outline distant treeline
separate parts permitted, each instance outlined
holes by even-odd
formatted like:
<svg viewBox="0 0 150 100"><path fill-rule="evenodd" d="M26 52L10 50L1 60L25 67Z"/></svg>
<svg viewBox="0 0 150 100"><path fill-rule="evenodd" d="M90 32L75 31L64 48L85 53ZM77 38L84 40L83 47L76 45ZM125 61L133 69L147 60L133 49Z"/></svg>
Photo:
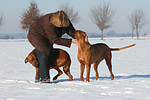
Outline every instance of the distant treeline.
<svg viewBox="0 0 150 100"><path fill-rule="evenodd" d="M132 33L123 33L117 34L118 33L113 33L109 34L111 33L107 33L102 36L104 37L132 37ZM89 37L93 38L96 37L101 37L101 34L95 33L89 33L88 36ZM136 34L133 34L133 36L136 36Z"/></svg>
<svg viewBox="0 0 150 100"><path fill-rule="evenodd" d="M0 34L0 39L27 39L27 34L23 33L25 34ZM132 33L117 33L114 32L110 33L104 33L104 37L132 37ZM99 33L87 33L88 37L91 38L100 38L101 36L101 34ZM63 35L63 38L66 38L67 36L67 34ZM141 35L143 36L150 35L148 34L144 33L146 34ZM133 34L133 36L136 36L136 34ZM70 38L69 35L68 37Z"/></svg>
<svg viewBox="0 0 150 100"><path fill-rule="evenodd" d="M26 39L27 38L27 34L0 34L0 39Z"/></svg>
<svg viewBox="0 0 150 100"><path fill-rule="evenodd" d="M132 33L105 33L104 32L103 37L132 37ZM90 38L101 38L101 33L87 33L87 36ZM145 34L147 33L143 34L140 36L145 36L150 35L150 34ZM68 36L66 34L62 37L66 38ZM133 34L134 37L138 35L134 34Z"/></svg>

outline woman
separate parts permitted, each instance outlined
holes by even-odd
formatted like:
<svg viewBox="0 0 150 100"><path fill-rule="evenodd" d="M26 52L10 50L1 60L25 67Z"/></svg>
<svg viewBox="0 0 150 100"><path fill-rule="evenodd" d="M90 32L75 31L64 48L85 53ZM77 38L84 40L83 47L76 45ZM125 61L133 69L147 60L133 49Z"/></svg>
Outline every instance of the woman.
<svg viewBox="0 0 150 100"><path fill-rule="evenodd" d="M47 14L35 21L31 26L28 33L28 37L27 35L29 41L32 45L36 49L37 57L39 64L38 72L36 81L34 82L50 83L50 80L48 68L51 66L51 63L53 55L53 44L64 45L62 46L70 47L72 42L78 45L78 41L77 43L76 39L67 39L61 38L63 34L67 33L69 35L73 38L74 38L74 34L73 36L72 32L75 31L75 30L73 26L68 17L64 11L58 11L54 13Z"/></svg>

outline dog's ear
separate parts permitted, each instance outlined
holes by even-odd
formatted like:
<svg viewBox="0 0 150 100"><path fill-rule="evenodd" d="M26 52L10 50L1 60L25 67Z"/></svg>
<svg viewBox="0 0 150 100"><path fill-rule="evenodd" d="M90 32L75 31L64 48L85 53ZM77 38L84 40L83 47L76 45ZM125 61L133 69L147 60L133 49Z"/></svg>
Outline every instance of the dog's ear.
<svg viewBox="0 0 150 100"><path fill-rule="evenodd" d="M23 61L26 63L28 62L28 57L25 57L27 58Z"/></svg>
<svg viewBox="0 0 150 100"><path fill-rule="evenodd" d="M86 35L85 32L82 32L82 34L85 38Z"/></svg>

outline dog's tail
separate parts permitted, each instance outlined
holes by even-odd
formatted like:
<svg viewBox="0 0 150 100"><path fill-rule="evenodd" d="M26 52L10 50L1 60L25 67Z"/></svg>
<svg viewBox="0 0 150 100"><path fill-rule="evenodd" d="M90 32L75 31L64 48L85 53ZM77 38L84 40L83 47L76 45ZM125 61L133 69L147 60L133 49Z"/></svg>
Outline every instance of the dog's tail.
<svg viewBox="0 0 150 100"><path fill-rule="evenodd" d="M111 51L117 51L129 48L137 44L133 44L131 45L119 48L110 48Z"/></svg>

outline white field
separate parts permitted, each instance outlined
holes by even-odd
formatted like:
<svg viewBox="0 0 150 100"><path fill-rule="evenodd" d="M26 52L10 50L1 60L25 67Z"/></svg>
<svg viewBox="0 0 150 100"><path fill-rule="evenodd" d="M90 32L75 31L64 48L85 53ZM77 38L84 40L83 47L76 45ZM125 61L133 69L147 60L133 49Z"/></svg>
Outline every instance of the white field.
<svg viewBox="0 0 150 100"><path fill-rule="evenodd" d="M99 79L95 81L95 73L92 65L91 69L90 80L92 82L81 82L79 77L80 73L79 63L77 59L77 46L73 44L71 48L62 47L62 46L55 45L55 47L61 48L65 50L70 54L72 61L71 68L71 72L74 78L74 80L70 82L67 76L64 74L57 79L56 81L52 81L52 78L56 75L56 71L52 69L50 72L52 84L38 84L34 83L34 79L35 71L34 67L30 64L24 64L24 59L33 48L27 40L0 40L0 100L49 100L47 99L54 100L150 100L150 38L139 38L142 40L133 40L129 38L123 39L116 38L112 40L107 38L104 42L99 39L89 39L90 43L94 43L103 42L107 44L111 47L119 47L126 46L131 44L136 43L136 46L125 50L112 52L113 56L112 60L113 70L115 77L114 81L110 80L110 75L107 67L104 61L101 62L99 66ZM84 76L85 79L86 72L85 71Z"/></svg>

